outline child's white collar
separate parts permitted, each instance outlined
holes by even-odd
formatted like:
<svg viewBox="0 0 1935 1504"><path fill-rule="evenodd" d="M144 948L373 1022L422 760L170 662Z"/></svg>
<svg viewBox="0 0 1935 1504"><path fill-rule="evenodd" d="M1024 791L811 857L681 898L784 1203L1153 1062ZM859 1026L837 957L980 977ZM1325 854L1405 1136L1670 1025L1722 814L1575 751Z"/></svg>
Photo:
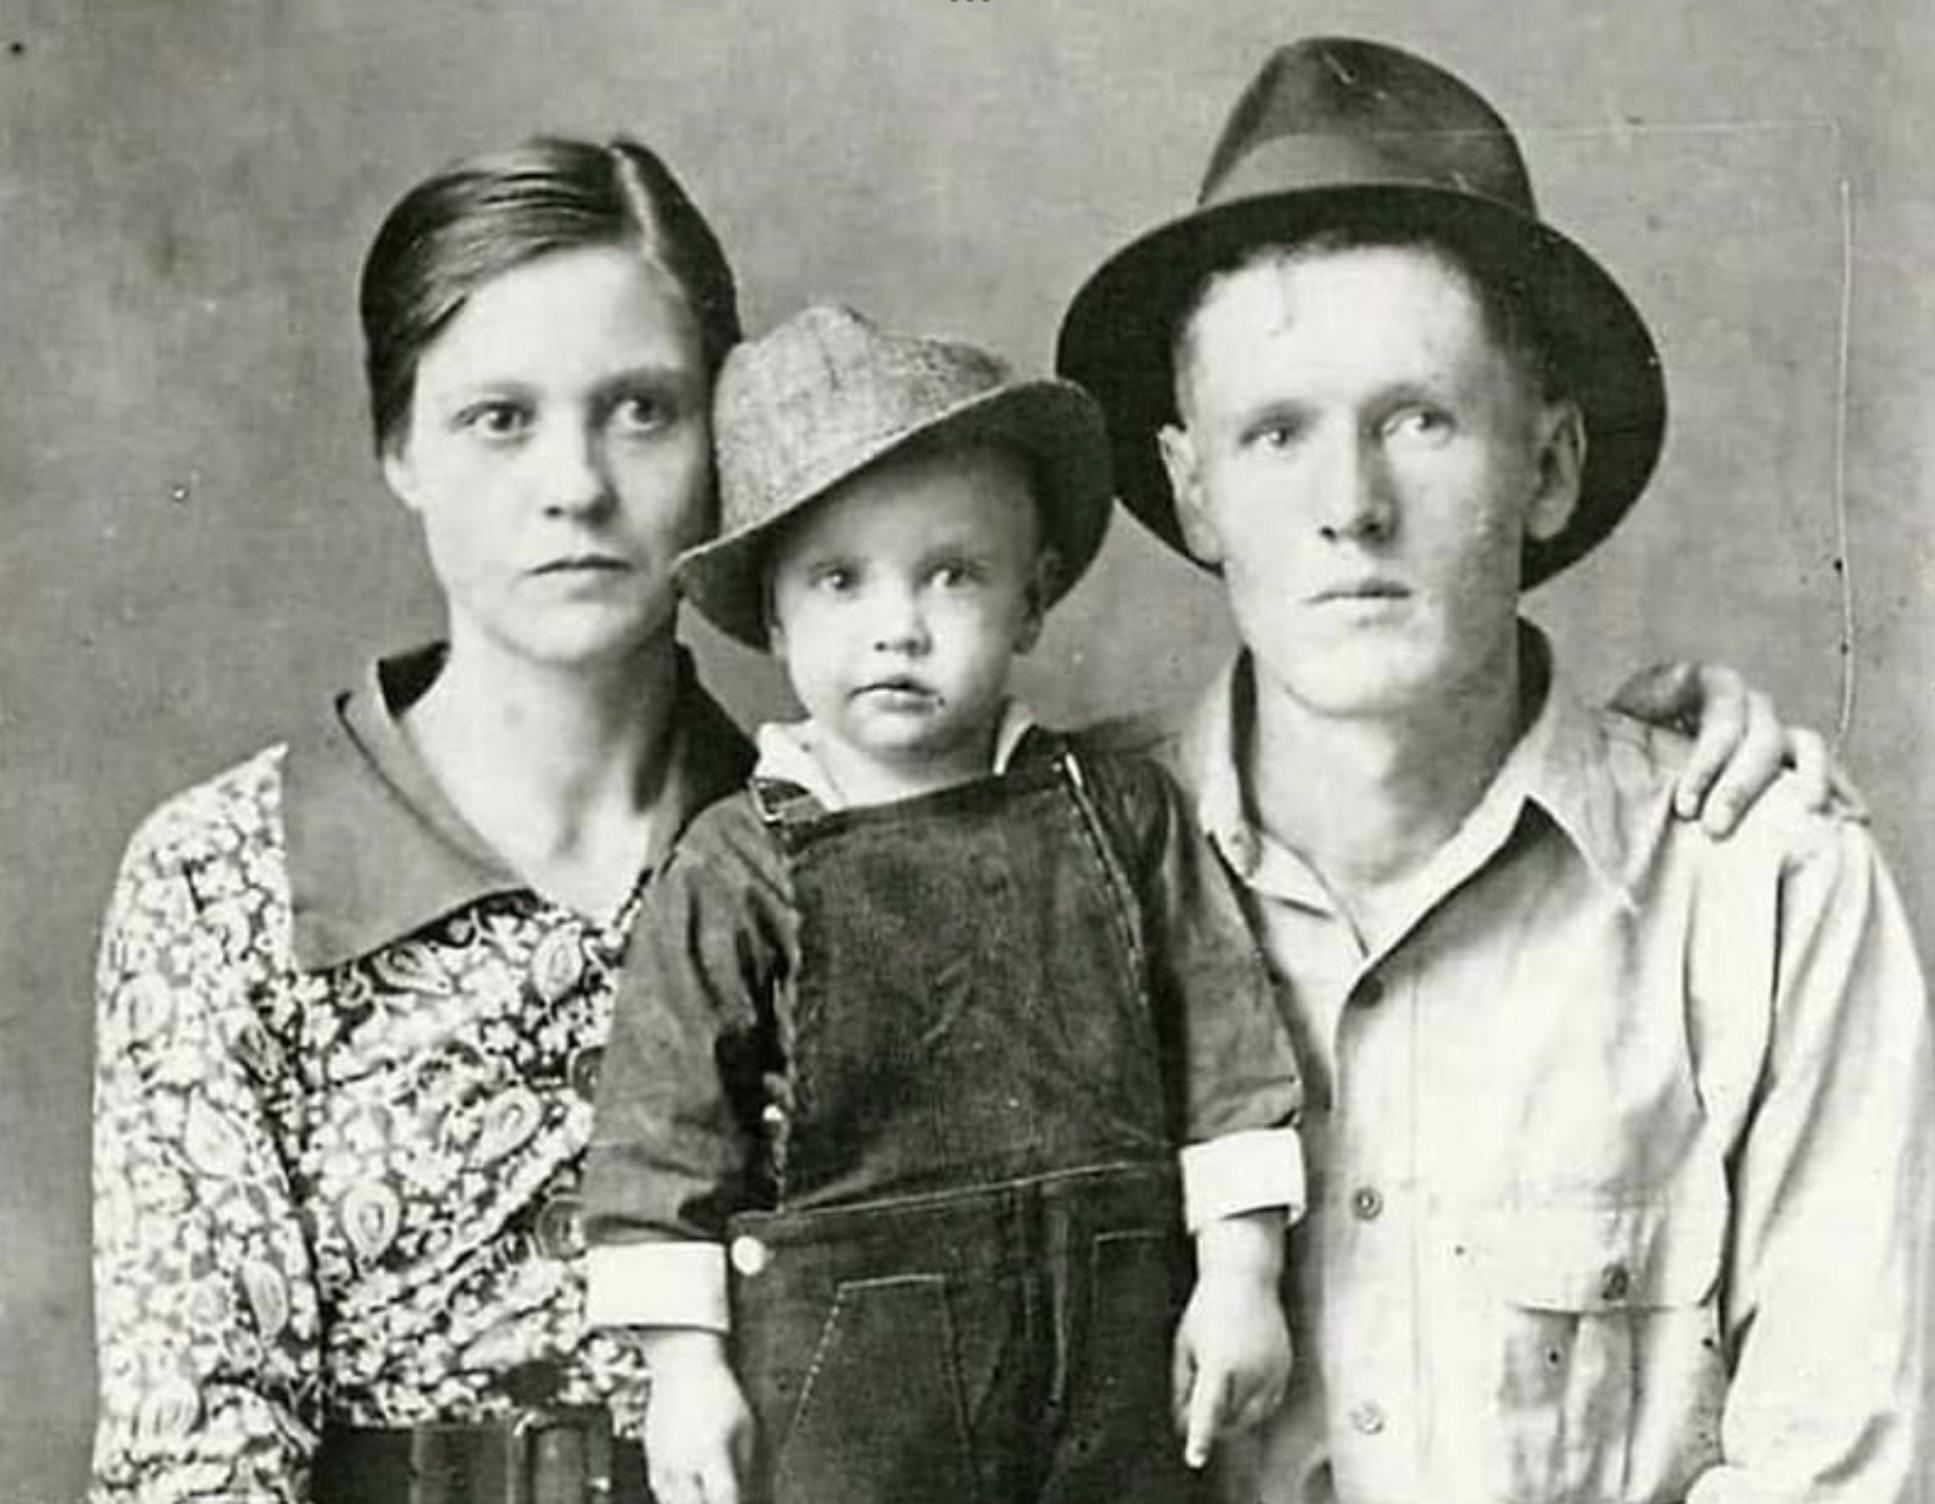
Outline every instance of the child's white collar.
<svg viewBox="0 0 1935 1504"><path fill-rule="evenodd" d="M793 722L767 722L758 727L755 738L757 754L754 776L784 781L803 788L828 810L845 809L849 802L835 784L816 752L817 728L810 719ZM1012 698L1005 703L996 734L991 772L997 775L1005 772L1024 734L1038 723L1030 710L1020 701Z"/></svg>

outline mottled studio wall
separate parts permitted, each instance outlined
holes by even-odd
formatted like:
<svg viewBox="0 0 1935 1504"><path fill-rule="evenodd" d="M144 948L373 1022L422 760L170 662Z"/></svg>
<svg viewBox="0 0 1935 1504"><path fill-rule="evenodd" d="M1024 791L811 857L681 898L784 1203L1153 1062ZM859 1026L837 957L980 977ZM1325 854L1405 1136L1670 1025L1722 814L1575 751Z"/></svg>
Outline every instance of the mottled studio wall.
<svg viewBox="0 0 1935 1504"><path fill-rule="evenodd" d="M1593 691L1645 658L1699 654L1729 661L1774 690L1789 716L1844 733L1841 753L1869 794L1926 941L1935 941L1935 811L1930 811L1931 485L1925 417L1935 396L1935 288L1922 269L1935 240L1935 14L1917 0L1774 6L1759 1L1343 0L1320 8L1238 0L327 0L0 0L0 938L0 1502L69 1499L81 1489L89 1413L85 1172L92 933L121 842L146 806L276 736L370 651L435 630L410 528L376 485L362 425L351 286L365 242L387 202L433 164L537 129L631 130L663 148L716 218L738 261L756 329L813 295L841 294L898 323L970 333L1043 363L1063 300L1100 253L1186 200L1223 111L1269 44L1313 28L1407 41L1469 75L1519 124L1549 211L1606 258L1656 326L1676 402L1669 446L1653 493L1605 551L1532 602ZM1038 698L1074 717L1184 693L1226 646L1214 596L1124 523L1038 657ZM774 702L763 664L706 642L711 677L740 711Z"/></svg>

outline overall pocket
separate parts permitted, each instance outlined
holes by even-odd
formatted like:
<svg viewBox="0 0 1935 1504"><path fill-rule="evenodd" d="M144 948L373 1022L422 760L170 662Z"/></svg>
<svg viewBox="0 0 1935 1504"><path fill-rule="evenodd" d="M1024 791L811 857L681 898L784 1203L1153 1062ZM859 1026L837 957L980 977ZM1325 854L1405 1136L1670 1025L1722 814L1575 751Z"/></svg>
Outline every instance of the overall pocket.
<svg viewBox="0 0 1935 1504"><path fill-rule="evenodd" d="M1718 1294L1728 1207L1723 1192L1648 1198L1607 1205L1570 1203L1514 1207L1498 1212L1491 1261L1501 1318L1495 1380L1497 1496L1514 1501L1638 1501L1681 1497L1692 1477L1718 1457L1718 1421L1727 1383L1718 1327Z"/></svg>
<svg viewBox="0 0 1935 1504"><path fill-rule="evenodd" d="M971 1440L956 1360L957 1343L944 1277L919 1274L840 1283L803 1370L790 1413L759 1417L771 1429L765 1439L773 1462L773 1504L820 1504L836 1500L864 1504L924 1504L943 1499L971 1504L977 1494Z"/></svg>

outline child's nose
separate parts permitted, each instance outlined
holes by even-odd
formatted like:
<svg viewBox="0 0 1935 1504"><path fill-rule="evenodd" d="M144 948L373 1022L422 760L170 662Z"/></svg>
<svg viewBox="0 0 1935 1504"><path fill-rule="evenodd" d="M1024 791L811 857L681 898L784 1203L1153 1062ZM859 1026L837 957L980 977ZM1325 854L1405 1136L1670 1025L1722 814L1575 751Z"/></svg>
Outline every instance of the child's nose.
<svg viewBox="0 0 1935 1504"><path fill-rule="evenodd" d="M923 652L930 642L924 611L917 591L901 586L885 586L876 593L872 621L872 637L875 650L894 652Z"/></svg>

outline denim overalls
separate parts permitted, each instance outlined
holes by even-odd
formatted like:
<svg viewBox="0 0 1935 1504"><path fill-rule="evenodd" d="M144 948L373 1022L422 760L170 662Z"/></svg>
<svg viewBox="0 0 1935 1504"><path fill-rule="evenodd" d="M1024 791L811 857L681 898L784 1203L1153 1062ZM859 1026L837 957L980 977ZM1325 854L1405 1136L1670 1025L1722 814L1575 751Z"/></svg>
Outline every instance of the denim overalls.
<svg viewBox="0 0 1935 1504"><path fill-rule="evenodd" d="M1187 1268L1175 1168L1174 1096L1145 983L1141 914L1081 763L1059 738L1038 737L1006 774L890 806L829 813L790 785L757 785L756 803L786 859L799 912L799 971L784 1075L765 1111L774 1210L737 1214L728 1227L737 1369L760 1426L763 1478L773 1504L991 1504L1164 1501L1196 1497L1170 1417L1170 1350Z"/></svg>

